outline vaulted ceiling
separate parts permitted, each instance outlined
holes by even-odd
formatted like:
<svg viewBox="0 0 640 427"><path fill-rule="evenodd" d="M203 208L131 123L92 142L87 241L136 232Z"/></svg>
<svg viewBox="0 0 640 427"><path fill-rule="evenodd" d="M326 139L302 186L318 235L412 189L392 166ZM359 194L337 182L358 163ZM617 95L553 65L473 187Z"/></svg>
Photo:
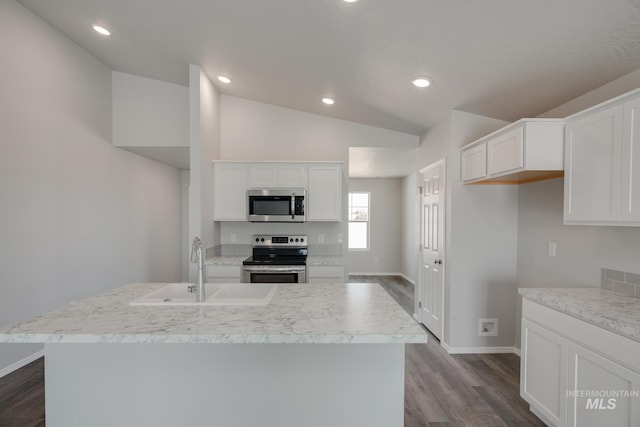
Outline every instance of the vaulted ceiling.
<svg viewBox="0 0 640 427"><path fill-rule="evenodd" d="M223 73L233 80L228 86L215 82L222 93L300 110L418 135L440 120L452 108L509 121L537 115L634 70L640 68L640 0L361 0L355 3L332 0L18 0L22 4L115 70L184 85L188 84L188 63L200 65L211 78ZM410 81L421 74L432 79L431 87L417 90ZM95 22L111 29L112 37L97 36L90 27ZM325 95L336 99L331 107L320 102Z"/></svg>

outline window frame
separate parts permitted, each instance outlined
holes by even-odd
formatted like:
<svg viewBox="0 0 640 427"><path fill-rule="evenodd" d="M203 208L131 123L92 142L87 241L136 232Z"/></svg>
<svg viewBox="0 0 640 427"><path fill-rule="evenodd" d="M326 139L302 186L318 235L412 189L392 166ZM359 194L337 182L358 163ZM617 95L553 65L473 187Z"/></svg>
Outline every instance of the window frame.
<svg viewBox="0 0 640 427"><path fill-rule="evenodd" d="M348 251L361 252L371 251L371 234L370 230L371 216L371 191L363 191L355 190L348 192L348 206L347 221L348 225L347 246ZM351 201L352 199L351 194L367 194L367 221L352 221L350 218L352 206ZM352 222L355 223L366 223L366 248L351 248L349 245L349 226Z"/></svg>

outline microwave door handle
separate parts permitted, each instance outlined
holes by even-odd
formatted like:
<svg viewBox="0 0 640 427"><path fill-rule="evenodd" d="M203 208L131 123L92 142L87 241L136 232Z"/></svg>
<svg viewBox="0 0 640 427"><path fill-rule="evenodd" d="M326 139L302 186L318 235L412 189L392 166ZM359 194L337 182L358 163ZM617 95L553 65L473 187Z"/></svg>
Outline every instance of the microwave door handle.
<svg viewBox="0 0 640 427"><path fill-rule="evenodd" d="M290 213L292 221L294 218L295 220L295 192L293 192L291 196Z"/></svg>

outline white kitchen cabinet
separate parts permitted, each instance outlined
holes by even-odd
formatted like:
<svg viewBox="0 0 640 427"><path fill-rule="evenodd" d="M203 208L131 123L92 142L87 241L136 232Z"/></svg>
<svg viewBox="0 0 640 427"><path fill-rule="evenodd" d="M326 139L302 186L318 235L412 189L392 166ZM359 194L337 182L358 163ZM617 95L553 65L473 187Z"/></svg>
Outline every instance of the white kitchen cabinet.
<svg viewBox="0 0 640 427"><path fill-rule="evenodd" d="M225 162L214 162L213 167L214 192L213 197L213 221L247 221L247 163Z"/></svg>
<svg viewBox="0 0 640 427"><path fill-rule="evenodd" d="M563 164L563 139L564 121L560 119L522 119L469 144L461 149L461 179L463 183L500 183L509 184L522 183L562 176Z"/></svg>
<svg viewBox="0 0 640 427"><path fill-rule="evenodd" d="M487 173L486 144L479 144L464 150L461 153L461 176L463 183L476 181L482 178L485 178Z"/></svg>
<svg viewBox="0 0 640 427"><path fill-rule="evenodd" d="M564 200L564 224L603 225L617 225L640 226L640 138L638 128L640 124L640 91L635 91L584 111L568 118L565 133L565 177Z"/></svg>
<svg viewBox="0 0 640 427"><path fill-rule="evenodd" d="M568 352L568 341L557 335L523 318L522 323L522 333L521 380L520 387L522 397L527 401L547 420L552 422L556 425L564 425L566 418L566 397L563 393L566 389Z"/></svg>
<svg viewBox="0 0 640 427"><path fill-rule="evenodd" d="M640 426L640 399L637 395L640 391L640 343L602 328L528 300L524 298L521 343L521 374L520 389L522 398L529 403L532 411L551 426L591 427L610 426L631 427Z"/></svg>
<svg viewBox="0 0 640 427"><path fill-rule="evenodd" d="M242 275L240 266L221 265L206 265L206 283L241 283L241 275Z"/></svg>
<svg viewBox="0 0 640 427"><path fill-rule="evenodd" d="M326 266L314 265L312 266L308 266L308 283L344 283L344 266Z"/></svg>
<svg viewBox="0 0 640 427"><path fill-rule="evenodd" d="M342 200L343 196L342 189L343 174L342 169L342 163L323 163L321 164L310 164L308 170L308 190L306 198L306 207L307 221L341 221L342 215Z"/></svg>
<svg viewBox="0 0 640 427"><path fill-rule="evenodd" d="M251 163L249 166L249 175L248 188L307 188L307 165L298 163Z"/></svg>
<svg viewBox="0 0 640 427"><path fill-rule="evenodd" d="M567 396L567 425L571 427L628 426L640 426L640 397L622 398L621 392L640 392L640 374L629 369L588 349L576 344L569 344L569 390L577 390L581 392ZM588 396L583 391L606 392L602 395Z"/></svg>
<svg viewBox="0 0 640 427"><path fill-rule="evenodd" d="M640 224L640 95L629 101L624 104L623 135L622 157L623 163L621 170L621 177L622 181L621 192L622 201L621 212L621 222L626 223L634 222Z"/></svg>

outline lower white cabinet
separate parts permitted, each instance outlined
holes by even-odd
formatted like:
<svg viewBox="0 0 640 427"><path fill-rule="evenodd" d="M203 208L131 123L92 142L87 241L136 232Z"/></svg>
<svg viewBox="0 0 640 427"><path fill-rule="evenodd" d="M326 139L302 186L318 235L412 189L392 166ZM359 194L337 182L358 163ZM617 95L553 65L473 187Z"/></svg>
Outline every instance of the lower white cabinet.
<svg viewBox="0 0 640 427"><path fill-rule="evenodd" d="M525 299L523 303L521 376L520 387L521 396L530 404L531 410L549 425L579 427L635 427L640 426L640 343Z"/></svg>
<svg viewBox="0 0 640 427"><path fill-rule="evenodd" d="M241 283L241 266L217 265L206 265L206 283Z"/></svg>
<svg viewBox="0 0 640 427"><path fill-rule="evenodd" d="M308 283L340 283L344 282L344 266L308 266Z"/></svg>
<svg viewBox="0 0 640 427"><path fill-rule="evenodd" d="M521 390L522 397L527 401L547 420L552 422L556 425L563 425L566 418L566 406L565 401L566 397L563 393L566 388L567 381L568 341L557 335L523 318L522 325Z"/></svg>

